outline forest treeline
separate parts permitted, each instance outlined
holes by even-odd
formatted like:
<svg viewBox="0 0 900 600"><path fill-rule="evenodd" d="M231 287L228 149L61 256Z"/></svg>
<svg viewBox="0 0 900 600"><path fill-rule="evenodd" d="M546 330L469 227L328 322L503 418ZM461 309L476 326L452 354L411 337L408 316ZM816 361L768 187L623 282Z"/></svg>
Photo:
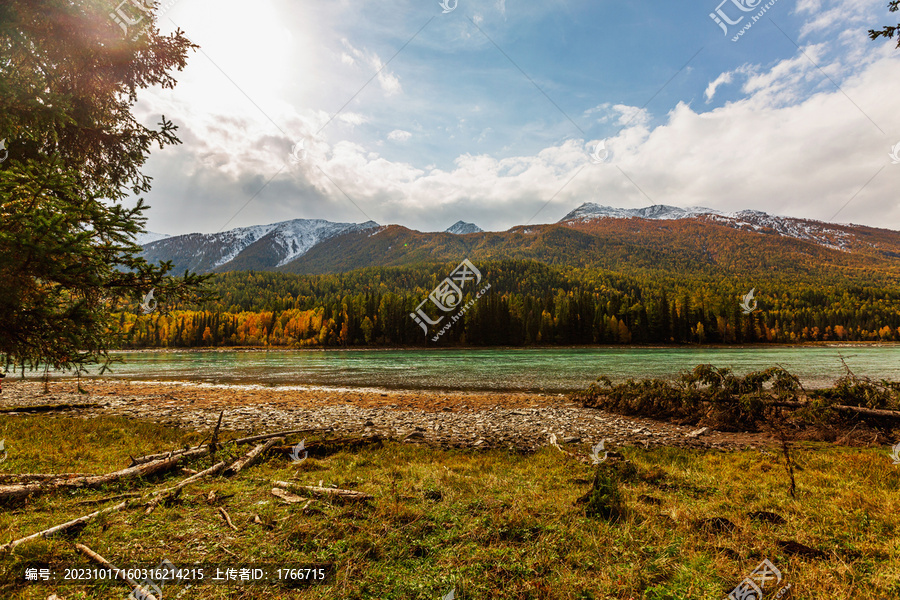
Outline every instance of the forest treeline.
<svg viewBox="0 0 900 600"><path fill-rule="evenodd" d="M162 297L157 311L145 316L136 311L116 315L121 348L246 346L303 347L346 347L480 345L691 344L788 343L815 341L900 341L900 288L886 280L881 286L852 281L836 272L831 280L818 273L807 282L771 275L752 281L645 272L623 274L600 270L550 266L530 261L502 261L476 265L484 278L478 287L469 281L461 306L473 299L478 289L489 283L491 288L436 343L431 341L438 327L431 327L427 333L409 316L457 265L432 265L404 268L374 268L333 275L299 275L271 272L231 272L216 276L210 284L218 300L203 306L168 306ZM754 287L759 308L747 316L740 307L741 298Z"/></svg>

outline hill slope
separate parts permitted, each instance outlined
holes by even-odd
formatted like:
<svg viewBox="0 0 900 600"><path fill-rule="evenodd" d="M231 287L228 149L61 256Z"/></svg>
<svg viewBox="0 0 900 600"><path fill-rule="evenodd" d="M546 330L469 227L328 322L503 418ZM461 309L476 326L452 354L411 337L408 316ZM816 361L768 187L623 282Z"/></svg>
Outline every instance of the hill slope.
<svg viewBox="0 0 900 600"><path fill-rule="evenodd" d="M585 202L556 224L513 227L505 232L486 232L461 221L445 232L423 233L398 225L381 226L373 222L358 224L301 219L210 234L191 234L166 238L144 245L144 256L151 261L172 260L177 271L221 272L241 270L264 270L303 274L335 273L370 267L393 267L463 260L534 260L545 264L623 270L659 271L712 275L761 273L768 272L808 274L837 269L857 279L900 274L900 232L853 225L843 225L769 215L758 211L724 213L700 207L682 208L659 205L638 209L619 209Z"/></svg>

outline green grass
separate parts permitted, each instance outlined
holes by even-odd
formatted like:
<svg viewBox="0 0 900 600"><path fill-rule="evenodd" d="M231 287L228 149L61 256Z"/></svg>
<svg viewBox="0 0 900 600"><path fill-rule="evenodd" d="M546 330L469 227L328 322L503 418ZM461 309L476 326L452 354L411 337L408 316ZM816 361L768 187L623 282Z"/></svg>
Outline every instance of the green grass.
<svg viewBox="0 0 900 600"><path fill-rule="evenodd" d="M82 542L117 565L156 564L166 557L175 564L261 562L287 565L308 562L334 562L338 568L334 583L302 590L208 586L191 588L181 598L353 599L370 598L440 599L454 586L460 599L721 599L766 557L773 562L793 586L793 598L894 599L900 595L900 471L885 450L806 445L795 448L797 500L791 498L780 451L705 452L674 449L620 449L636 469L603 469L602 486L592 501L575 503L592 489L596 468L566 458L552 447L533 455L432 449L395 442L319 459L309 458L299 466L274 456L233 479L216 478L188 487L179 502L146 515L138 508L108 515L67 536L27 543L0 558L0 599L45 599L54 592L67 599L125 599L129 590L121 584L55 587L16 583L27 563L85 564L73 543ZM128 466L130 457L199 442L209 432L187 432L123 418L76 419L41 416L0 417L0 439L5 439L8 457L0 467L5 472L107 472ZM112 504L78 504L83 501L169 486L186 475L174 472L154 480L121 482L100 490L81 490L42 496L20 505L0 507L0 544ZM376 496L367 506L314 503L319 512L304 514L300 505L286 505L270 494L272 478L349 486ZM826 552L825 559L786 554L776 541L793 540ZM728 518L737 528L723 531L698 528L697 520L714 517ZM772 511L787 519L783 525L756 522L746 515L751 511ZM608 521L597 507L617 495L620 511ZM229 530L216 511L224 505L240 531ZM208 457L189 464L197 471L213 464ZM206 496L213 490L225 499L209 504Z"/></svg>

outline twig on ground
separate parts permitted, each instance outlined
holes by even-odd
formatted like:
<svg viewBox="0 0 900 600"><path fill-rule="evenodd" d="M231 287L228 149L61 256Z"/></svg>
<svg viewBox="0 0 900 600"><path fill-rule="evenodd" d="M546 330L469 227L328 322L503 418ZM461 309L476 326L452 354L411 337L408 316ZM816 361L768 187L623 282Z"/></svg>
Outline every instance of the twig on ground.
<svg viewBox="0 0 900 600"><path fill-rule="evenodd" d="M306 433L323 432L331 431L331 428L311 428L313 429L292 430L259 435L227 441L225 444L230 444L241 445L269 439L277 437L285 437L290 435ZM132 466L161 459L193 452L203 449L208 449L208 444L202 443L197 446L139 457L137 458L132 458Z"/></svg>
<svg viewBox="0 0 900 600"><path fill-rule="evenodd" d="M348 501L365 501L373 498L373 496L362 492L335 488L327 488L319 486L307 486L285 481L274 480L273 483L280 488L291 489L291 488L309 493L309 494L323 496Z"/></svg>
<svg viewBox="0 0 900 600"><path fill-rule="evenodd" d="M796 489L794 473L794 463L790 453L790 447L785 434L783 428L779 427L778 429L786 464L786 469L791 482L790 491L792 498L796 499Z"/></svg>
<svg viewBox="0 0 900 600"><path fill-rule="evenodd" d="M92 550L88 547L77 542L75 545L80 552L95 562L108 569L115 571L117 575L117 580L120 575L122 580L126 583L133 589L140 589L142 600L159 600L151 593L143 587L137 582L127 576L125 571L119 569L113 565L103 557Z"/></svg>
<svg viewBox="0 0 900 600"><path fill-rule="evenodd" d="M212 435L212 439L209 445L210 454L215 455L217 448L218 437L221 424L224 413L223 409L220 413L218 421L215 427Z"/></svg>
<svg viewBox="0 0 900 600"><path fill-rule="evenodd" d="M225 475L236 475L243 469L255 464L261 458L264 453L277 444L283 442L285 438L272 438L265 443L257 445L251 450L228 467L225 471Z"/></svg>
<svg viewBox="0 0 900 600"><path fill-rule="evenodd" d="M127 506L128 502L123 502L114 506L103 509L67 522L10 542L0 547L0 552L8 551L25 542L40 538L45 538L55 533L63 531L69 528L89 521L101 515L121 510Z"/></svg>
<svg viewBox="0 0 900 600"><path fill-rule="evenodd" d="M46 481L51 480L61 480L82 477L96 477L96 474L78 473L62 473L60 474L0 474L0 481L20 480Z"/></svg>
<svg viewBox="0 0 900 600"><path fill-rule="evenodd" d="M184 487L209 475L212 475L222 470L225 466L226 462L222 461L215 465L201 472L195 474L181 481L177 485L155 493L156 497L146 503L147 507L144 514L149 514L160 504L179 493Z"/></svg>
<svg viewBox="0 0 900 600"><path fill-rule="evenodd" d="M229 515L224 507L219 507L218 511L225 521L229 527L235 531L238 531L238 529L233 523Z"/></svg>
<svg viewBox="0 0 900 600"><path fill-rule="evenodd" d="M124 498L134 498L142 496L140 493L124 493L118 495L100 499L86 500L77 503L75 504L79 505L102 504L103 503Z"/></svg>

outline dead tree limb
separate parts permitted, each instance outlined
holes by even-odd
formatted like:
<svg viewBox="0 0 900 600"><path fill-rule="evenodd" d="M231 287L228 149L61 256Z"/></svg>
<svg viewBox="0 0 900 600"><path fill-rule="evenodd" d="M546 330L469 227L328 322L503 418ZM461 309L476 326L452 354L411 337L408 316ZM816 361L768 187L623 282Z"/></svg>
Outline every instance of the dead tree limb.
<svg viewBox="0 0 900 600"><path fill-rule="evenodd" d="M212 439L209 445L210 454L214 455L217 450L218 446L217 445L219 432L222 420L224 414L224 410L222 410L219 417L218 421L215 427L212 435Z"/></svg>
<svg viewBox="0 0 900 600"><path fill-rule="evenodd" d="M51 535L81 524L86 523L103 514L120 511L128 505L127 501L115 505L58 525L49 528L22 538L14 540L0 547L0 553L8 551L25 542L40 538L45 538Z"/></svg>
<svg viewBox="0 0 900 600"><path fill-rule="evenodd" d="M291 482L274 480L273 484L281 488L293 489L305 492L309 494L320 496L351 502L365 501L374 498L373 496L365 493L352 490L301 485Z"/></svg>
<svg viewBox="0 0 900 600"><path fill-rule="evenodd" d="M881 409L874 409L862 407L843 405L832 405L827 407L840 412L850 412L868 416L885 418L900 419L900 411ZM809 406L809 403L796 401L778 401L771 403L775 406L781 406L793 408L803 408Z"/></svg>
<svg viewBox="0 0 900 600"><path fill-rule="evenodd" d="M121 577L124 582L133 589L140 590L140 598L143 600L159 600L152 593L131 578L127 577L126 572L118 568L113 565L103 557L92 550L88 547L77 542L75 545L79 551L90 559L104 567L115 571L117 575Z"/></svg>
<svg viewBox="0 0 900 600"><path fill-rule="evenodd" d="M253 436L230 441L227 443L243 444L266 440L275 437L286 437L290 435L305 433L327 432L332 431L332 428L327 427L325 428L315 428L278 432Z"/></svg>
<svg viewBox="0 0 900 600"><path fill-rule="evenodd" d="M189 477L183 480L174 486L154 493L156 497L147 502L146 507L145 514L150 514L158 505L177 494L185 487L207 476L212 475L222 470L225 466L226 462L222 461L212 467Z"/></svg>
<svg viewBox="0 0 900 600"><path fill-rule="evenodd" d="M225 475L237 475L241 470L254 464L261 458L263 454L275 445L284 441L284 438L272 438L265 443L257 445L251 450L228 467L225 471Z"/></svg>
<svg viewBox="0 0 900 600"><path fill-rule="evenodd" d="M41 483L10 485L0 486L0 501L19 499L34 495L38 495L64 488L98 487L104 484L109 483L132 476L147 476L174 468L185 455L168 458L125 469L108 474L46 481Z"/></svg>
<svg viewBox="0 0 900 600"><path fill-rule="evenodd" d="M277 437L284 437L297 434L323 432L331 431L331 428L313 428L311 429L293 430L253 436L249 437L226 441L225 444L232 444L241 445L269 439ZM132 466L161 459L180 455L206 448L209 445L203 444L198 446L149 455L136 458L132 458Z"/></svg>
<svg viewBox="0 0 900 600"><path fill-rule="evenodd" d="M0 474L0 481L18 481L27 480L36 481L61 480L80 477L93 477L97 474L75 473L61 473L59 474Z"/></svg>

